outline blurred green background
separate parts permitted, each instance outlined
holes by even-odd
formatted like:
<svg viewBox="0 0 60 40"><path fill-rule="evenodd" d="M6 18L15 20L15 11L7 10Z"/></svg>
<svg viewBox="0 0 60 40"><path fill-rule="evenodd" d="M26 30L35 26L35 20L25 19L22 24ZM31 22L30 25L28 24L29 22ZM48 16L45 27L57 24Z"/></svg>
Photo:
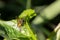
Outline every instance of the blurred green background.
<svg viewBox="0 0 60 40"><path fill-rule="evenodd" d="M12 20L17 18L15 17L18 16L22 13L20 12L22 12L27 9L32 9L36 11L34 12L38 15L34 17L30 20L30 22L32 31L36 34L37 34L37 40L49 40L47 39L54 40L60 40L58 39L57 39L56 35L59 33L56 32L55 34L55 31L54 31L58 24L59 24L60 20L60 0L0 0L0 19L6 21ZM59 36L59 38L60 38L60 37Z"/></svg>

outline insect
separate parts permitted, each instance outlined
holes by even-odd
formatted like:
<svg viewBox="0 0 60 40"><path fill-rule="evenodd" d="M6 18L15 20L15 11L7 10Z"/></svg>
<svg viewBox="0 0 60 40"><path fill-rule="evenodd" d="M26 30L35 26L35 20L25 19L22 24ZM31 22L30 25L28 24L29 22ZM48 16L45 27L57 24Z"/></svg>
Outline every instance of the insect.
<svg viewBox="0 0 60 40"><path fill-rule="evenodd" d="M24 19L22 18L18 19L20 18L17 18L17 27L19 27L19 28L24 25Z"/></svg>
<svg viewBox="0 0 60 40"><path fill-rule="evenodd" d="M20 31L21 33L22 30L23 25L24 27L25 22L25 18L20 18L16 16L17 22L17 27Z"/></svg>

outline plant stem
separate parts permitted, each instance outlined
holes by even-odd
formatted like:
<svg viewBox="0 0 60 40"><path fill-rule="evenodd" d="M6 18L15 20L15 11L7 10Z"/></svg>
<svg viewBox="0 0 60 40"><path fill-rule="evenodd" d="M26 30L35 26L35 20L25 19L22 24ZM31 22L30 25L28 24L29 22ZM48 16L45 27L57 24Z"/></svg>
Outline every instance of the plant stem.
<svg viewBox="0 0 60 40"><path fill-rule="evenodd" d="M30 9L31 7L31 0L27 0L26 9Z"/></svg>
<svg viewBox="0 0 60 40"><path fill-rule="evenodd" d="M29 24L28 23L27 21L26 24L27 25L25 25L27 29L30 33L30 34L33 39L33 40L37 40L36 36L34 34L30 28Z"/></svg>

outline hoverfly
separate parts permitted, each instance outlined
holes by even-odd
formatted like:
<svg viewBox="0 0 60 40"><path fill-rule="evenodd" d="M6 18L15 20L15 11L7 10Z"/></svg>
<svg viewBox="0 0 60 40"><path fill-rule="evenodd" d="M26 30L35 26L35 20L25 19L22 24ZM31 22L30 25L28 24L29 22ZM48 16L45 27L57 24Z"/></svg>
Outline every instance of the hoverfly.
<svg viewBox="0 0 60 40"><path fill-rule="evenodd" d="M22 18L18 18L17 16L17 27L22 28L20 27L24 25L24 19Z"/></svg>

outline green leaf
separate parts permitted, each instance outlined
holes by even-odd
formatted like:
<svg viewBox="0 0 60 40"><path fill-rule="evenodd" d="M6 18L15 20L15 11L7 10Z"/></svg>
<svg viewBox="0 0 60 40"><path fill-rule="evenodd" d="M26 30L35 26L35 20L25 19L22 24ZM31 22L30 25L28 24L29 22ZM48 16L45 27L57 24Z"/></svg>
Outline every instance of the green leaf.
<svg viewBox="0 0 60 40"><path fill-rule="evenodd" d="M36 17L35 11L32 9L26 9L28 10L24 10L19 16L19 18L23 18L28 16L30 18L34 17L35 15Z"/></svg>

